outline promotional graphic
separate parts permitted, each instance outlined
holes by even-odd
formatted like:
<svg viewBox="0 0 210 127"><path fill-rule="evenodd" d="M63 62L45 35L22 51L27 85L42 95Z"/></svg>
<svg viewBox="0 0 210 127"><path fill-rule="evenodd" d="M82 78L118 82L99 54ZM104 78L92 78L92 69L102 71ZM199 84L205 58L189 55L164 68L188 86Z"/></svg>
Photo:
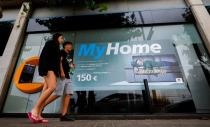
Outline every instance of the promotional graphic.
<svg viewBox="0 0 210 127"><path fill-rule="evenodd" d="M74 90L135 90L141 89L141 86L143 86L143 80L146 78L151 86L157 85L162 86L167 85L178 85L183 84L183 78L176 51L172 41L168 40L161 40L159 41L147 41L125 42L107 42L95 43L93 42L75 43L74 62L76 64L76 68L74 72L73 79Z"/></svg>

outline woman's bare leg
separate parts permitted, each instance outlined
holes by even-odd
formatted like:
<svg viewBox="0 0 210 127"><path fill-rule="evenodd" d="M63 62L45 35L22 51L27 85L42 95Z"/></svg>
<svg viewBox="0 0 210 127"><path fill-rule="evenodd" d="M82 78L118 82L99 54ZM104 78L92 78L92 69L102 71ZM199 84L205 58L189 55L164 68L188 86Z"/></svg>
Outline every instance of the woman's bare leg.
<svg viewBox="0 0 210 127"><path fill-rule="evenodd" d="M44 108L44 106L43 105L40 109L38 118L39 117L40 119L44 119L43 118L41 115ZM44 80L44 84L43 89L41 94L46 90L47 90L48 87L45 81ZM41 96L41 95L40 94L40 96Z"/></svg>
<svg viewBox="0 0 210 127"><path fill-rule="evenodd" d="M48 71L48 73L46 77L45 76L45 81L47 85L47 89L44 91L43 92L39 98L36 104L32 110L32 112L31 110L32 116L38 117L40 113L40 110L42 106L48 98L52 94L56 87L56 77L53 71Z"/></svg>
<svg viewBox="0 0 210 127"><path fill-rule="evenodd" d="M41 116L42 112L43 109L49 104L61 96L51 95L45 102L41 107L40 110L39 118L42 119L44 118Z"/></svg>

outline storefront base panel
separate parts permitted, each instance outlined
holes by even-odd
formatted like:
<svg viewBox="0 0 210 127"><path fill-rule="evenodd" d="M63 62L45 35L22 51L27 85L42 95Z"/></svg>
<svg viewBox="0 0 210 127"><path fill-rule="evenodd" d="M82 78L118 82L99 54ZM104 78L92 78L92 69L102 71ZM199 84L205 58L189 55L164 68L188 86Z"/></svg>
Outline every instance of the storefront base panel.
<svg viewBox="0 0 210 127"><path fill-rule="evenodd" d="M77 120L136 120L153 119L197 119L206 120L210 119L210 114L185 114L179 113L181 114L167 114L169 113L164 114L160 113L162 114L156 113L158 114L101 114L93 115L95 114L85 115L73 115L76 119ZM10 118L26 118L27 116L27 114L23 113L4 113L0 115L1 118L9 117ZM49 113L51 114L43 114L44 117L51 118L57 118L61 115L59 114L53 114Z"/></svg>

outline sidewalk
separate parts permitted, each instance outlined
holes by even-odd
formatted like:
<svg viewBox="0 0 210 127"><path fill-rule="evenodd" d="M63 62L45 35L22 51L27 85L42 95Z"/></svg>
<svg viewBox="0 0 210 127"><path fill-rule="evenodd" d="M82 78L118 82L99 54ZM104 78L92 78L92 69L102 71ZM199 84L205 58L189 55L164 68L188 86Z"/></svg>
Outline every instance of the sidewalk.
<svg viewBox="0 0 210 127"><path fill-rule="evenodd" d="M188 120L190 119L184 120L185 119L179 120L77 120L73 122L60 122L59 119L55 118L50 118L49 121L51 121L47 124L32 124L28 119L24 118L0 118L0 126L3 127L210 127L210 120L202 120L194 119Z"/></svg>

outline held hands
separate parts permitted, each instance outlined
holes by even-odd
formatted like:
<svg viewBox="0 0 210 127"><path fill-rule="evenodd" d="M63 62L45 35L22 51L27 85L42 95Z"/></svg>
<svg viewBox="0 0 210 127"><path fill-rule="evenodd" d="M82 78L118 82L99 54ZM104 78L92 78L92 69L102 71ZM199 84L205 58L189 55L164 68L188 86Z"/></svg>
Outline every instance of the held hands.
<svg viewBox="0 0 210 127"><path fill-rule="evenodd" d="M75 68L75 64L71 63L69 64L70 68Z"/></svg>

